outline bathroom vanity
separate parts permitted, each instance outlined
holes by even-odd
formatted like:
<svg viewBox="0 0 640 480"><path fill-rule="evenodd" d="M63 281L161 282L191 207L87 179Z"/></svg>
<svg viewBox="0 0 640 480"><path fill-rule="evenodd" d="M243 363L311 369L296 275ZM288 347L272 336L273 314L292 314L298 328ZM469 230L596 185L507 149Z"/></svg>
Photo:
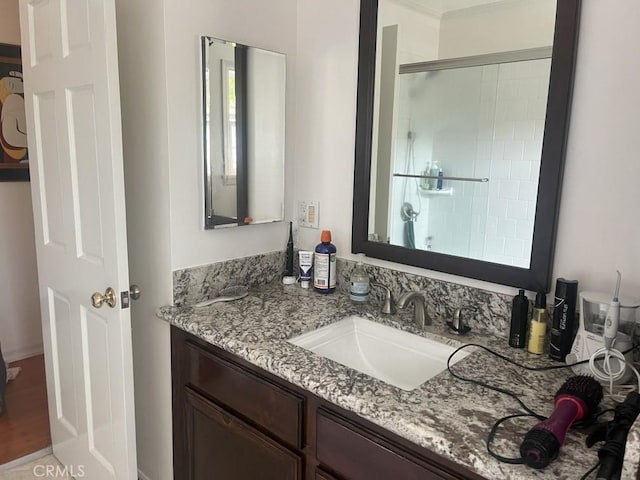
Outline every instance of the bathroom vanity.
<svg viewBox="0 0 640 480"><path fill-rule="evenodd" d="M175 478L193 479L210 478L213 471L223 478L279 480L322 479L425 479L429 478L456 479L478 479L482 477L469 470L409 442L360 417L276 377L237 357L173 326L172 337L174 416L174 460Z"/></svg>
<svg viewBox="0 0 640 480"><path fill-rule="evenodd" d="M597 462L596 449L586 449L583 434L571 431L558 459L543 471L535 471L525 466L499 463L486 452L486 437L496 419L519 412L518 404L504 395L458 380L445 371L411 391L403 390L317 355L287 341L294 336L335 322L349 315L357 315L417 334L409 315L381 316L374 305L353 306L344 294L321 296L294 286L270 285L254 290L241 301L198 309L187 307L163 307L158 314L172 324L172 351L174 440L174 470L176 479L211 478L211 472L219 472L221 478L228 478L232 467L235 478L288 479L325 479L521 478L578 478ZM532 373L508 366L482 351L475 351L453 367L457 373L516 391L528 406L543 414L551 413L554 394L571 372ZM522 435L536 422L532 419L502 427L493 448L503 456L517 456ZM463 341L483 343L530 364L544 364L549 360L505 347L506 340L473 332ZM435 319L422 335L454 346L461 342L446 332L443 319Z"/></svg>

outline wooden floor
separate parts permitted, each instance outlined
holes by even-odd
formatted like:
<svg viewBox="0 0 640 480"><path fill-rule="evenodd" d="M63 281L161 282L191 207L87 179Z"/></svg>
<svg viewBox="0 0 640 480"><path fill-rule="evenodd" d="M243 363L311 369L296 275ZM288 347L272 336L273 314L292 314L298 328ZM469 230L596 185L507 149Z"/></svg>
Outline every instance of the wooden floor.
<svg viewBox="0 0 640 480"><path fill-rule="evenodd" d="M11 367L20 366L22 370L16 379L7 384L6 395L6 411L0 418L0 465L45 448L51 445L47 401L44 362L43 355L39 355L10 364Z"/></svg>

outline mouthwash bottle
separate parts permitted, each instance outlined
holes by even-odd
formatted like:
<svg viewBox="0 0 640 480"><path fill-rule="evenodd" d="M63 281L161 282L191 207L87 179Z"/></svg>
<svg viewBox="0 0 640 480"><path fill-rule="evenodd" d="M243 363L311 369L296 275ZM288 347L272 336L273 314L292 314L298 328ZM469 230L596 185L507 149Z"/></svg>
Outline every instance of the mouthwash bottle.
<svg viewBox="0 0 640 480"><path fill-rule="evenodd" d="M336 285L336 247L331 242L331 231L327 230L323 230L321 234L321 243L315 247L314 258L314 288L316 292L324 294L334 293Z"/></svg>

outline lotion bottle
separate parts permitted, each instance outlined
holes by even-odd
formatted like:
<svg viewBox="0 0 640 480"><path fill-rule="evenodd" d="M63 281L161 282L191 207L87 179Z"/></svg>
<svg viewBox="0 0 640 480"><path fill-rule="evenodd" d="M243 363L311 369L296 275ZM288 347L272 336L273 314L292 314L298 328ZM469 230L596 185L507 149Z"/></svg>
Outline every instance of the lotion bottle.
<svg viewBox="0 0 640 480"><path fill-rule="evenodd" d="M546 308L546 296L544 292L537 292L536 299L529 331L528 351L531 353L541 355L544 351L545 340L546 334L548 316Z"/></svg>

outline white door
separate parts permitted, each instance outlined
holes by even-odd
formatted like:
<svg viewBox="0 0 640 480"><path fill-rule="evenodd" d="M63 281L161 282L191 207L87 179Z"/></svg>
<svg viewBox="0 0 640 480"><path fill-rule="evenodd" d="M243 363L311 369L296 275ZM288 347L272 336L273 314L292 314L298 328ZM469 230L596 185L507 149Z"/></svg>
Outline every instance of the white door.
<svg viewBox="0 0 640 480"><path fill-rule="evenodd" d="M54 453L62 463L73 468L78 478L127 480L137 478L134 412L131 334L127 292L128 286L124 187L116 42L115 5L113 0L20 0L23 62L33 205L50 419ZM105 293L109 286L115 291L115 306L92 307L91 295L95 292Z"/></svg>

